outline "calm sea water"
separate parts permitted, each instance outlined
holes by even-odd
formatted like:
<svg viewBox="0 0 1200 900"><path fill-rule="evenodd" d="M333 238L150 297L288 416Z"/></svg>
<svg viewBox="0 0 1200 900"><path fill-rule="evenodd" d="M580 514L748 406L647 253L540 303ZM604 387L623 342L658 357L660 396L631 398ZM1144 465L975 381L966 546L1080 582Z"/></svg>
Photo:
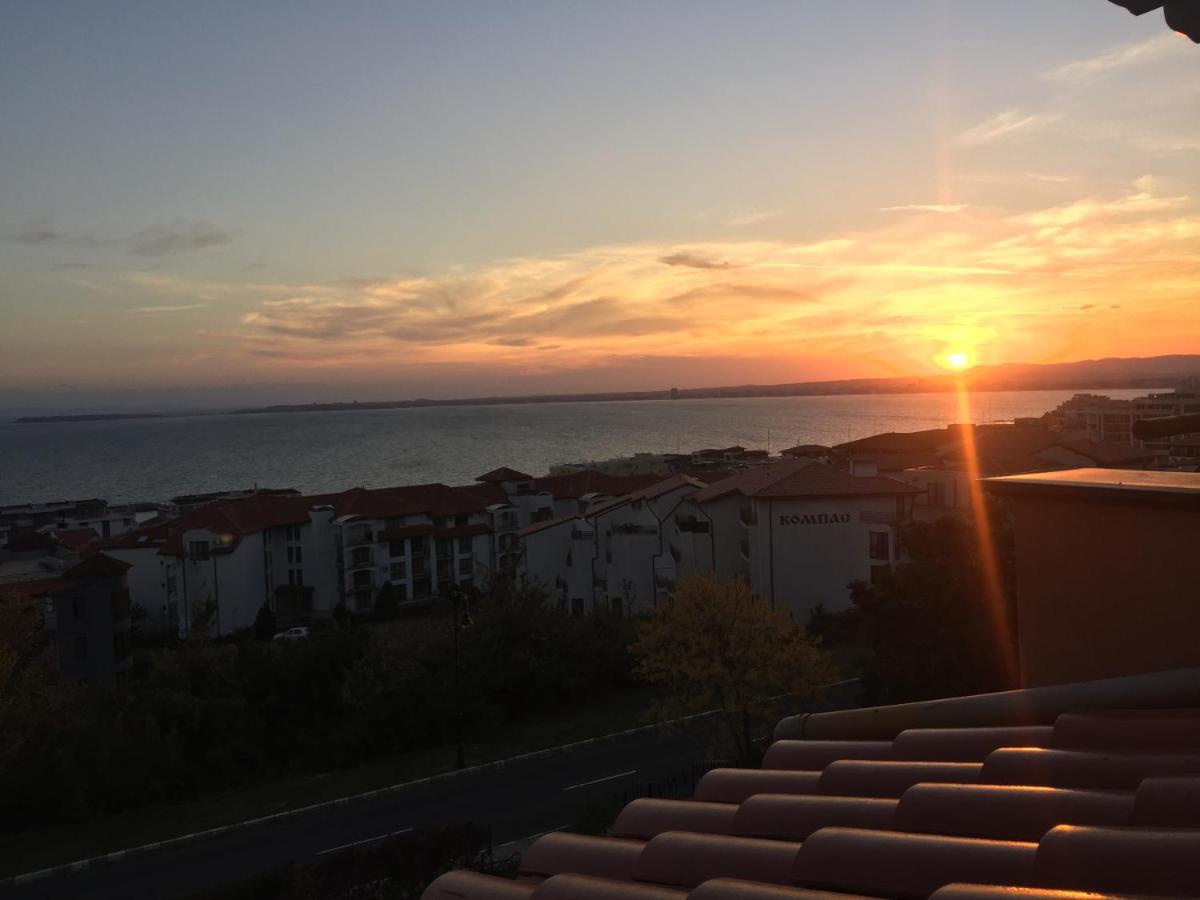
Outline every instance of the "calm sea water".
<svg viewBox="0 0 1200 900"><path fill-rule="evenodd" d="M582 403L277 414L186 416L156 419L34 424L0 424L0 504L96 496L119 502L163 499L179 494L260 485L293 487L309 492L427 482L465 483L501 464L539 476L555 463L630 454L639 451L671 451L735 445L776 450L799 443L833 444L879 432L939 427L962 419L952 393L854 396ZM1071 396L1075 391L982 392L973 396L970 420L981 422L1040 415ZM1146 391L1104 391L1111 397L1134 397Z"/></svg>

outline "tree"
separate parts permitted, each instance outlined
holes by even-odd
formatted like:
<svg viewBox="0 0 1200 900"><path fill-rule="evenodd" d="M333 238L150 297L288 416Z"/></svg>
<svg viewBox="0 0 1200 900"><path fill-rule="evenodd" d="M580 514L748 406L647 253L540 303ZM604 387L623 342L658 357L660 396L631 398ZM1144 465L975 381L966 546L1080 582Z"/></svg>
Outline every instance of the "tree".
<svg viewBox="0 0 1200 900"><path fill-rule="evenodd" d="M766 712L765 700L783 694L802 694L832 679L832 665L785 611L773 609L763 601L752 596L748 585L741 580L725 581L713 575L694 574L680 580L673 598L659 605L641 625L632 651L642 678L666 689L668 710L679 712L719 708L742 759L750 762L755 754L751 736L751 719Z"/></svg>
<svg viewBox="0 0 1200 900"><path fill-rule="evenodd" d="M262 641L271 640L278 629L275 613L264 603L258 611L254 622L253 629L256 639Z"/></svg>
<svg viewBox="0 0 1200 900"><path fill-rule="evenodd" d="M874 651L863 677L864 696L868 703L891 703L1010 689L1016 687L1015 606L1013 602L1013 557L1011 532L1004 517L994 516L995 534L993 547L1001 582L994 591L989 590L979 537L970 522L947 517L934 522L914 522L903 531L900 542L906 560L871 584L859 582L851 586L851 596L859 612L860 638Z"/></svg>
<svg viewBox="0 0 1200 900"><path fill-rule="evenodd" d="M372 613L374 620L381 622L392 621L399 617L400 607L396 589L390 581L385 581L378 592Z"/></svg>

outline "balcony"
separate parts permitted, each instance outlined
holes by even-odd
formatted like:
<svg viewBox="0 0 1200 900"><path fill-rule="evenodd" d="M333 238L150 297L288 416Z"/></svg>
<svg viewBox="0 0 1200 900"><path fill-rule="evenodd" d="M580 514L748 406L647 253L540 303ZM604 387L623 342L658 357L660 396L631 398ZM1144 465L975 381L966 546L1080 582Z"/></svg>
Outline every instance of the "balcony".
<svg viewBox="0 0 1200 900"><path fill-rule="evenodd" d="M352 587L356 592L365 589L369 590L374 588L374 582L373 573L369 571L360 571L353 574Z"/></svg>
<svg viewBox="0 0 1200 900"><path fill-rule="evenodd" d="M366 528L351 529L346 533L345 544L347 548L369 544L374 544L376 541L376 536L373 530Z"/></svg>
<svg viewBox="0 0 1200 900"><path fill-rule="evenodd" d="M351 570L357 569L374 567L375 563L375 558L374 554L371 550L364 548L359 548L352 553L349 559L347 568Z"/></svg>

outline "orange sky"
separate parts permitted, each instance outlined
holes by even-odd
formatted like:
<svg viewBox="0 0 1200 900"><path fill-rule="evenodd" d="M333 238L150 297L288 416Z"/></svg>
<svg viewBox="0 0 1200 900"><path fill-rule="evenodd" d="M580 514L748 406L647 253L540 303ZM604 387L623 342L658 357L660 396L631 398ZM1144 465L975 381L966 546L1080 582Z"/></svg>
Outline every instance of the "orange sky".
<svg viewBox="0 0 1200 900"><path fill-rule="evenodd" d="M368 16L362 34L336 34L338 22L292 23L334 41L312 74L277 80L268 50L288 60L310 39L246 12L261 39L241 57L224 41L229 22L200 9L193 30L158 24L207 73L210 53L226 52L250 93L207 81L162 83L151 111L126 100L150 41L78 85L98 112L82 123L30 88L11 119L21 139L0 167L13 199L0 214L0 268L4 281L0 386L34 399L63 391L273 384L295 388L289 399L327 398L307 385L365 399L641 389L934 373L958 352L972 365L1200 352L1200 50L1155 20L1098 4L1013 2L996 9L936 2L873 6L788 5L718 34L700 12L666 30L643 9L541 8L505 41L481 40L457 21L424 23L438 52L458 47L460 64L510 54L452 84L442 56L422 67L405 55L365 56L356 43L392 34ZM29 66L77 58L30 40ZM416 41L420 27L391 21L394 33ZM65 128L93 128L67 141Z"/></svg>

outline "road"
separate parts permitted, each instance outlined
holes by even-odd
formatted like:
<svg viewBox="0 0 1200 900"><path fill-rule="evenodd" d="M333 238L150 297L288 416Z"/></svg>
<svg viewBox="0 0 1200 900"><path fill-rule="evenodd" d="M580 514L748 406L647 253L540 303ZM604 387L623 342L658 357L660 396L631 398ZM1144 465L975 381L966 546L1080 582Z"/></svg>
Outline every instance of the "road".
<svg viewBox="0 0 1200 900"><path fill-rule="evenodd" d="M21 898L85 898L89 900L122 900L126 898L173 900L224 884L242 880L290 861L302 863L342 848L410 829L473 822L490 825L499 856L504 846L544 832L568 827L591 805L683 773L696 761L711 756L714 720L700 719L667 731L649 731L580 746L548 757L513 761L500 768L466 771L455 778L405 787L387 794L243 828L171 847L132 854L119 861L97 864L77 872L55 875L21 886L0 888L0 895Z"/></svg>

